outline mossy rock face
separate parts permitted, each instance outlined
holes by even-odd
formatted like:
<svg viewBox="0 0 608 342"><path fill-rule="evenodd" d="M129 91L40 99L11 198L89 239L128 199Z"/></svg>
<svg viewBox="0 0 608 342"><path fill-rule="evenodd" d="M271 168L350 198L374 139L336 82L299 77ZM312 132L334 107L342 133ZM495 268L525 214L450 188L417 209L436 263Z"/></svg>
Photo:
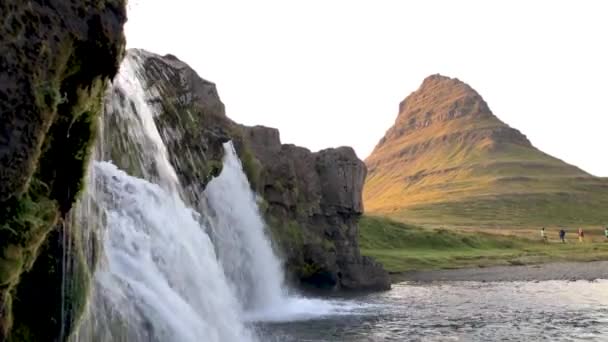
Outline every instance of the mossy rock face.
<svg viewBox="0 0 608 342"><path fill-rule="evenodd" d="M172 55L161 56L142 50L128 50L126 59L135 70L142 85L146 89L147 104L153 112L155 123L163 142L167 148L169 160L174 168L181 184L187 190L185 194L194 205L198 202L200 194L210 180L222 171L223 144L231 139L230 134L234 123L225 116L224 106L220 99L214 84L199 77L194 70ZM102 158L111 160L120 168L126 170L132 175L155 179L155 168L150 162L139 157L145 146L130 136L129 127L138 122L132 122L133 118L124 115L122 108L136 111L140 109L132 101L119 87L112 87L105 110L104 138L114 142ZM136 117L140 113L131 113Z"/></svg>
<svg viewBox="0 0 608 342"><path fill-rule="evenodd" d="M53 0L42 2L9 0L0 2L0 18L4 25L0 26L0 70L4 70L0 86L0 252L0 299L3 305L0 311L0 341L9 338L12 325L16 326L12 340L56 340L60 337L57 329L53 329L39 322L60 322L56 308L57 300L61 301L61 276L46 277L43 283L35 274L48 271L49 262L61 261L64 253L55 248L50 248L49 233L56 234L55 226L71 208L83 186L83 179L94 140L101 102L107 82L117 71L124 52L125 42L122 27L126 19L125 0L87 0L79 1ZM32 294L46 298L46 301L25 303ZM63 306L76 305L80 296L68 297ZM69 274L80 284L87 286L77 274ZM67 253L66 258L73 261L77 256ZM79 250L81 246L73 246L73 251Z"/></svg>
<svg viewBox="0 0 608 342"><path fill-rule="evenodd" d="M13 301L13 310L14 324L10 341L41 341L48 340L48 336L54 336L59 340L66 339L77 323L85 307L90 280L89 269L84 260L78 235L71 231L69 225L60 225L55 229L51 231L39 251L40 255L36 260L35 266L28 272L23 274L20 282L15 291L16 295ZM45 290L41 290L41 284L54 284L62 286L52 286ZM69 277L63 278L64 274L68 273Z"/></svg>
<svg viewBox="0 0 608 342"><path fill-rule="evenodd" d="M264 205L260 206L272 233L274 240L286 261L288 273L297 285L324 289L377 290L390 288L389 276L380 266L361 256L359 251L357 218L363 213L361 197L366 171L364 163L358 159L351 148L345 147L324 150L314 153L302 147L281 143L278 130L261 126L238 126L234 134L236 146L253 189L262 195Z"/></svg>

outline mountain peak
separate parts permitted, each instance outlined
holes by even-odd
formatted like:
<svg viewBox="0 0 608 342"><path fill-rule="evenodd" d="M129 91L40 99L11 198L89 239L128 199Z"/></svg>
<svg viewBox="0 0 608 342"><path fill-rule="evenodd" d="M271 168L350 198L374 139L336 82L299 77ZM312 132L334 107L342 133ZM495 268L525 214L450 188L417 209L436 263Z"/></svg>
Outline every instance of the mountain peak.
<svg viewBox="0 0 608 342"><path fill-rule="evenodd" d="M426 77L423 81L422 86L429 84L444 82L451 82L455 81L460 82L457 78L452 78L448 76L442 75L438 73Z"/></svg>
<svg viewBox="0 0 608 342"><path fill-rule="evenodd" d="M432 122L439 122L446 121L466 116L470 116L478 118L493 116L486 102L472 87L456 78L452 78L436 74L426 77L420 87L401 102L396 125L407 126L424 124L428 125Z"/></svg>
<svg viewBox="0 0 608 342"><path fill-rule="evenodd" d="M365 207L370 211L388 211L431 203L444 203L451 201L459 201L465 198L478 200L480 196L536 192L542 193L548 189L559 192L561 184L572 184L576 178L589 179L589 175L583 171L536 149L522 133L506 124L494 115L481 95L470 86L458 79L436 74L426 77L421 85L401 102L398 115L393 126L389 129L366 160L369 172L364 192Z"/></svg>
<svg viewBox="0 0 608 342"><path fill-rule="evenodd" d="M456 78L452 78L438 74L426 77L419 88L408 96L400 103L398 116L394 124L380 141L369 158L373 167L375 156L389 141L390 148L393 152L404 153L404 149L395 150L393 146L406 144L417 148L416 144L425 141L430 142L449 141L457 137L469 140L471 146L479 144L489 147L499 148L503 142L527 146L532 146L527 138L518 131L510 127L498 119L491 111L484 99L472 87Z"/></svg>

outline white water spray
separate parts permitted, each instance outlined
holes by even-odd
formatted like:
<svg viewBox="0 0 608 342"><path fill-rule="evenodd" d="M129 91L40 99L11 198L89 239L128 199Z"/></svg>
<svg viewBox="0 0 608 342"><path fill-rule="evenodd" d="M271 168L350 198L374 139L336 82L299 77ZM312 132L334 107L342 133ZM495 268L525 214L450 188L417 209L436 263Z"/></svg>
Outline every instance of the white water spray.
<svg viewBox="0 0 608 342"><path fill-rule="evenodd" d="M154 123L155 109L146 102L147 98L139 72L140 64L134 56L126 58L114 83L109 110L128 124L122 144L135 147L140 167L140 173L158 185L128 175L108 162L95 162L90 187L96 190L94 199L104 216L103 257L94 278L96 284L87 319L73 339L83 341L212 341L250 341L255 339L243 323L240 305L218 261L214 247L200 220L200 214L188 207L180 197L181 189L174 169L169 161L167 150Z"/></svg>
<svg viewBox="0 0 608 342"><path fill-rule="evenodd" d="M109 163L96 163L97 180L105 190L102 201L107 217L107 233L104 240L107 264L96 273L97 285L118 320L127 324L125 337L132 341L246 341L252 339L240 322L238 304L219 265L211 242L199 223L197 213L190 209L176 196L149 182L129 176Z"/></svg>
<svg viewBox="0 0 608 342"><path fill-rule="evenodd" d="M219 258L227 276L231 281L245 310L249 311L262 310L279 307L287 295L284 284L284 273L278 257L274 253L269 238L266 234L264 221L260 215L255 198L232 143L225 143L224 148L225 156L221 174L209 183L205 192L208 198L210 208L213 213L211 220L214 226L212 234Z"/></svg>
<svg viewBox="0 0 608 342"><path fill-rule="evenodd" d="M224 271L239 298L246 320L251 321L289 321L305 319L344 312L346 306L330 301L306 298L290 293L284 282L284 272L280 260L274 252L264 221L259 211L255 194L251 188L232 142L224 143L224 153L223 168L221 174L210 182L205 190L212 213L210 220L213 228L210 232Z"/></svg>
<svg viewBox="0 0 608 342"><path fill-rule="evenodd" d="M140 56L135 54L125 58L117 75L114 80L111 101L106 102L106 111L121 118L120 124L125 125L122 129L126 130L126 136L120 137L128 144L135 145L136 150L127 157L138 160L141 167L141 171L145 179L155 182L172 192L178 191L179 187L178 178L174 169L169 160L167 149L153 119L158 116L157 109L146 101L151 98L145 89L141 68ZM107 129L116 129L116 127L108 127ZM111 144L120 142L107 142Z"/></svg>

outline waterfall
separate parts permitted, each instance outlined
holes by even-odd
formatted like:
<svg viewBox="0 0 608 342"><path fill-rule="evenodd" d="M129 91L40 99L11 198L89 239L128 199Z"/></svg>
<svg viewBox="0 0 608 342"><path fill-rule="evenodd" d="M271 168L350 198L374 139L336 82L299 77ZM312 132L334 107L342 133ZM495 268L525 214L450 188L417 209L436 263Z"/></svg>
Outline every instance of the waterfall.
<svg viewBox="0 0 608 342"><path fill-rule="evenodd" d="M284 274L281 263L274 252L252 191L232 143L226 142L222 173L209 183L205 192L196 197L205 199L198 211L184 200L185 190L181 186L154 120L158 112L150 102L141 71L142 64L137 55L129 55L125 60L106 98L106 116L101 129L105 132L96 149L97 159L90 168L87 191L75 213L88 230L84 235L87 241L89 264L98 264L94 276L94 286L85 317L77 330L71 337L71 341L181 341L253 341L258 339L249 322L293 320L340 313L342 304L290 295L284 283ZM112 158L128 170L123 171L112 163ZM100 241L98 248L93 241Z"/></svg>
<svg viewBox="0 0 608 342"><path fill-rule="evenodd" d="M103 241L107 263L96 272L96 281L102 300L103 315L109 315L109 323L118 322L125 326L117 331L112 325L104 327L103 331L110 334L108 341L118 337L130 341L245 341L251 338L240 321L238 304L219 264L211 242L198 220L199 214L186 206L178 197L147 181L129 176L109 163L95 163L96 181L105 191L99 201L105 208L107 230Z"/></svg>
<svg viewBox="0 0 608 342"><path fill-rule="evenodd" d="M186 205L180 196L182 192L176 173L169 161L167 150L154 123L155 108L146 102L146 92L138 70L140 65L136 59L126 58L108 96L106 112L112 113L109 122L127 124L118 126L104 127L105 130L121 130L112 138L121 140L104 142L122 144L135 162L134 172L144 179L129 175L109 162L95 161L91 170L87 197L95 203L96 210L100 212L102 229L100 261L94 276L95 284L86 317L72 339L82 341L248 341L256 339L243 322L241 308L233 287L229 283L215 253L215 249L208 235L202 215ZM98 146L99 151L107 150L105 146Z"/></svg>
<svg viewBox="0 0 608 342"><path fill-rule="evenodd" d="M209 183L205 192L209 201L209 206L213 213L211 221L214 226L211 233L224 271L235 287L236 292L244 310L250 312L280 307L286 296L283 270L278 258L273 251L269 238L265 233L265 224L259 212L254 193L251 189L248 181L232 143L228 142L224 144L225 155L221 174Z"/></svg>
<svg viewBox="0 0 608 342"><path fill-rule="evenodd" d="M347 303L301 297L290 292L284 282L284 271L279 259L274 251L256 200L256 195L252 190L232 142L224 143L223 168L221 174L209 183L205 192L211 214L209 220L212 227L210 233L223 269L240 303L244 319L248 321L289 321L306 319L331 314L342 314L350 308Z"/></svg>

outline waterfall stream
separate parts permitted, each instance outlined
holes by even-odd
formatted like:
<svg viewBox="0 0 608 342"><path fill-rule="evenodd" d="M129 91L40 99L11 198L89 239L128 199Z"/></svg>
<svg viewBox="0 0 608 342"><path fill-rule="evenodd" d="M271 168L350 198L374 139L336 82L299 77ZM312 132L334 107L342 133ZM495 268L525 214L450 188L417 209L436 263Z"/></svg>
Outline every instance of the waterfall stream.
<svg viewBox="0 0 608 342"><path fill-rule="evenodd" d="M235 150L231 143L226 143L224 147L225 153L223 170L220 175L209 183L205 192L209 201L209 207L213 213L211 222L214 226L211 232L221 264L227 277L231 280L239 300L244 310L249 312L266 310L280 306L286 296L284 284L284 274L279 260L273 251L269 238L265 235L265 225L259 213L254 194L251 189Z"/></svg>
<svg viewBox="0 0 608 342"><path fill-rule="evenodd" d="M93 203L102 218L101 254L100 261L94 276L94 287L87 316L72 339L82 341L249 341L256 338L242 320L242 308L232 286L225 275L207 231L204 215L189 207L180 196L183 191L168 157L168 153L154 122L156 109L147 102L147 94L140 72L141 65L135 55L125 59L109 93L105 111L110 117L103 120L112 124L104 130L120 130L113 137L119 141L102 141L99 151L110 150L105 144L122 144L130 160L134 160L135 170L143 179L129 175L109 162L95 161L90 172L88 194L84 197Z"/></svg>
<svg viewBox="0 0 608 342"><path fill-rule="evenodd" d="M306 319L343 310L343 304L301 297L288 293L280 260L274 252L255 198L232 143L225 143L224 165L221 174L210 182L201 197L206 199L206 208L196 211L182 197L184 193L154 121L157 111L147 100L149 95L141 75L141 64L135 55L125 59L108 95L104 130L113 134L112 138L101 139L97 147L97 159L90 169L88 190L77 210L81 220L96 218L96 224L89 224L101 246L88 253L100 255L88 259L100 259L94 275L94 286L85 317L71 339L75 341L246 341L259 340L252 322ZM102 161L112 155L108 144L119 144L123 150L117 158L127 157L129 168L137 177L119 169L110 161Z"/></svg>
<svg viewBox="0 0 608 342"><path fill-rule="evenodd" d="M213 246L199 219L199 214L187 207L179 197L150 182L129 176L108 162L97 162L95 166L96 181L103 192L97 199L105 213L107 230L103 240L105 263L101 265L95 276L96 284L95 315L99 325L95 335L99 339L110 341L122 340L129 341L245 341L253 339L241 322L239 305L217 260Z"/></svg>

